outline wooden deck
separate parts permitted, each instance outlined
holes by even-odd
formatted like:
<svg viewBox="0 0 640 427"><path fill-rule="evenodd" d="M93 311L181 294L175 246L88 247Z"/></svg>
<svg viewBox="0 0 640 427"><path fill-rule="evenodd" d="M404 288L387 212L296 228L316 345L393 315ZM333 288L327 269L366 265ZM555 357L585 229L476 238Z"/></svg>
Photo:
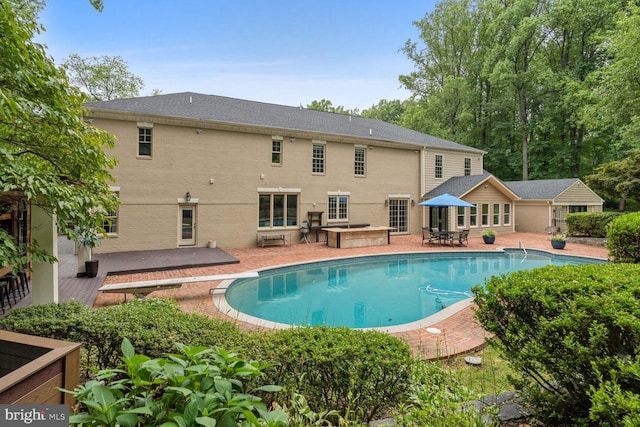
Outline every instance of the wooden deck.
<svg viewBox="0 0 640 427"><path fill-rule="evenodd" d="M59 287L59 302L77 301L91 307L96 299L98 292L108 274L123 274L137 272L151 272L176 269L210 266L239 263L238 259L219 248L185 248L166 250L126 252L94 255L94 258L99 260L99 269L98 274L95 278L77 277L77 262L76 257L73 253L73 242L64 237L59 237L58 241L59 259L58 269ZM16 303L13 307L24 307L32 304L31 292ZM6 308L6 314L10 311Z"/></svg>

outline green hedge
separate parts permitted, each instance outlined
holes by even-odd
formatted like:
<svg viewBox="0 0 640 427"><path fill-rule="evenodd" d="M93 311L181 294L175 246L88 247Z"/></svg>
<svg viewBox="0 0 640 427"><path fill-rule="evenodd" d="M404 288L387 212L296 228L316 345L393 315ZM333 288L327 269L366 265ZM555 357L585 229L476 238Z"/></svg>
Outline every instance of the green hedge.
<svg viewBox="0 0 640 427"><path fill-rule="evenodd" d="M353 330L348 328L305 327L282 330L267 336L261 347L261 355L251 355L256 359L273 364L272 368L264 370L266 383L277 384L299 392L306 397L313 411L336 410L345 418L362 420L367 422L383 414L387 409L394 408L407 397L413 358L410 348L399 339L382 332Z"/></svg>
<svg viewBox="0 0 640 427"><path fill-rule="evenodd" d="M640 263L640 213L629 213L617 218L608 225L607 230L607 249L609 249L609 255L615 263Z"/></svg>
<svg viewBox="0 0 640 427"><path fill-rule="evenodd" d="M582 237L587 237L604 238L607 233L607 225L621 214L616 212L587 212L583 213L571 213L566 215L565 220L567 227L567 233L569 236Z"/></svg>
<svg viewBox="0 0 640 427"><path fill-rule="evenodd" d="M597 425L633 425L634 416L627 405L635 403L637 409L640 397L640 265L628 264L592 264L579 266L549 267L528 271L524 271L490 279L483 288L474 288L475 300L478 305L477 315L483 327L495 336L490 342L528 381L514 384L525 392L540 418L551 424L583 425L589 423Z"/></svg>
<svg viewBox="0 0 640 427"><path fill-rule="evenodd" d="M164 299L151 298L137 300L124 304L98 309L92 309L75 302L58 304L37 305L23 308L14 309L4 318L0 320L0 327L16 332L82 343L87 355L85 365L104 369L114 367L119 363L120 346L124 338L128 338L137 350L150 357L158 357L172 351L176 342L188 343L190 345L219 346L236 350L249 343L249 338L234 324L196 314L183 313L175 301Z"/></svg>

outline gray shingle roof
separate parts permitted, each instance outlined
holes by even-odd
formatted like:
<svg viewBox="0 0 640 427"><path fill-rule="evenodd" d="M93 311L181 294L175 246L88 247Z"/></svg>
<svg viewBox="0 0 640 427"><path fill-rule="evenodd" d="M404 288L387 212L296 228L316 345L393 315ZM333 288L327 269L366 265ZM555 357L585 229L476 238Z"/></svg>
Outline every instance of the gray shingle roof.
<svg viewBox="0 0 640 427"><path fill-rule="evenodd" d="M485 170L481 175L462 176L452 177L437 187L423 195L423 198L428 199L447 193L457 197L460 197L489 177L491 174Z"/></svg>
<svg viewBox="0 0 640 427"><path fill-rule="evenodd" d="M575 183L580 180L576 178L569 178L567 179L555 179L543 180L521 181L504 182L504 184L523 199L536 200L550 200L555 198Z"/></svg>
<svg viewBox="0 0 640 427"><path fill-rule="evenodd" d="M481 150L466 146L374 119L325 112L297 107L286 106L190 92L87 103L87 107L91 108L208 121L242 125L251 125L282 130L301 131L329 135L356 137L373 141L386 141L445 149L460 150L479 153L485 153Z"/></svg>

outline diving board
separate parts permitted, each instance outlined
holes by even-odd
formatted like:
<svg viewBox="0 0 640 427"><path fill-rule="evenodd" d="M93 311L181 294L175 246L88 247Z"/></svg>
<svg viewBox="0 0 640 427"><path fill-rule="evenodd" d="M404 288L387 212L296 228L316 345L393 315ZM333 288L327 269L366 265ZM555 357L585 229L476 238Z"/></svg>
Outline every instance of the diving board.
<svg viewBox="0 0 640 427"><path fill-rule="evenodd" d="M152 280L133 282L104 285L97 291L107 293L128 293L133 294L136 298L141 297L145 297L150 293L157 290L162 290L176 288L180 288L183 284L201 282L229 280L258 277L258 272L251 272L247 272L215 275L165 279Z"/></svg>

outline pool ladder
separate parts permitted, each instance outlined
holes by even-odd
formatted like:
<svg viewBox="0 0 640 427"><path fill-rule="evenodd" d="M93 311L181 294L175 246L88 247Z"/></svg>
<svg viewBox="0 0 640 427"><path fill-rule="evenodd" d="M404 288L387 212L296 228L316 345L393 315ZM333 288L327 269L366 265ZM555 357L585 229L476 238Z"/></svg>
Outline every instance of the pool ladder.
<svg viewBox="0 0 640 427"><path fill-rule="evenodd" d="M525 259L526 259L528 254L527 253L526 249L522 241L519 241L519 245L520 249L522 249L524 253L524 256L522 260L521 259L521 263L523 263Z"/></svg>

